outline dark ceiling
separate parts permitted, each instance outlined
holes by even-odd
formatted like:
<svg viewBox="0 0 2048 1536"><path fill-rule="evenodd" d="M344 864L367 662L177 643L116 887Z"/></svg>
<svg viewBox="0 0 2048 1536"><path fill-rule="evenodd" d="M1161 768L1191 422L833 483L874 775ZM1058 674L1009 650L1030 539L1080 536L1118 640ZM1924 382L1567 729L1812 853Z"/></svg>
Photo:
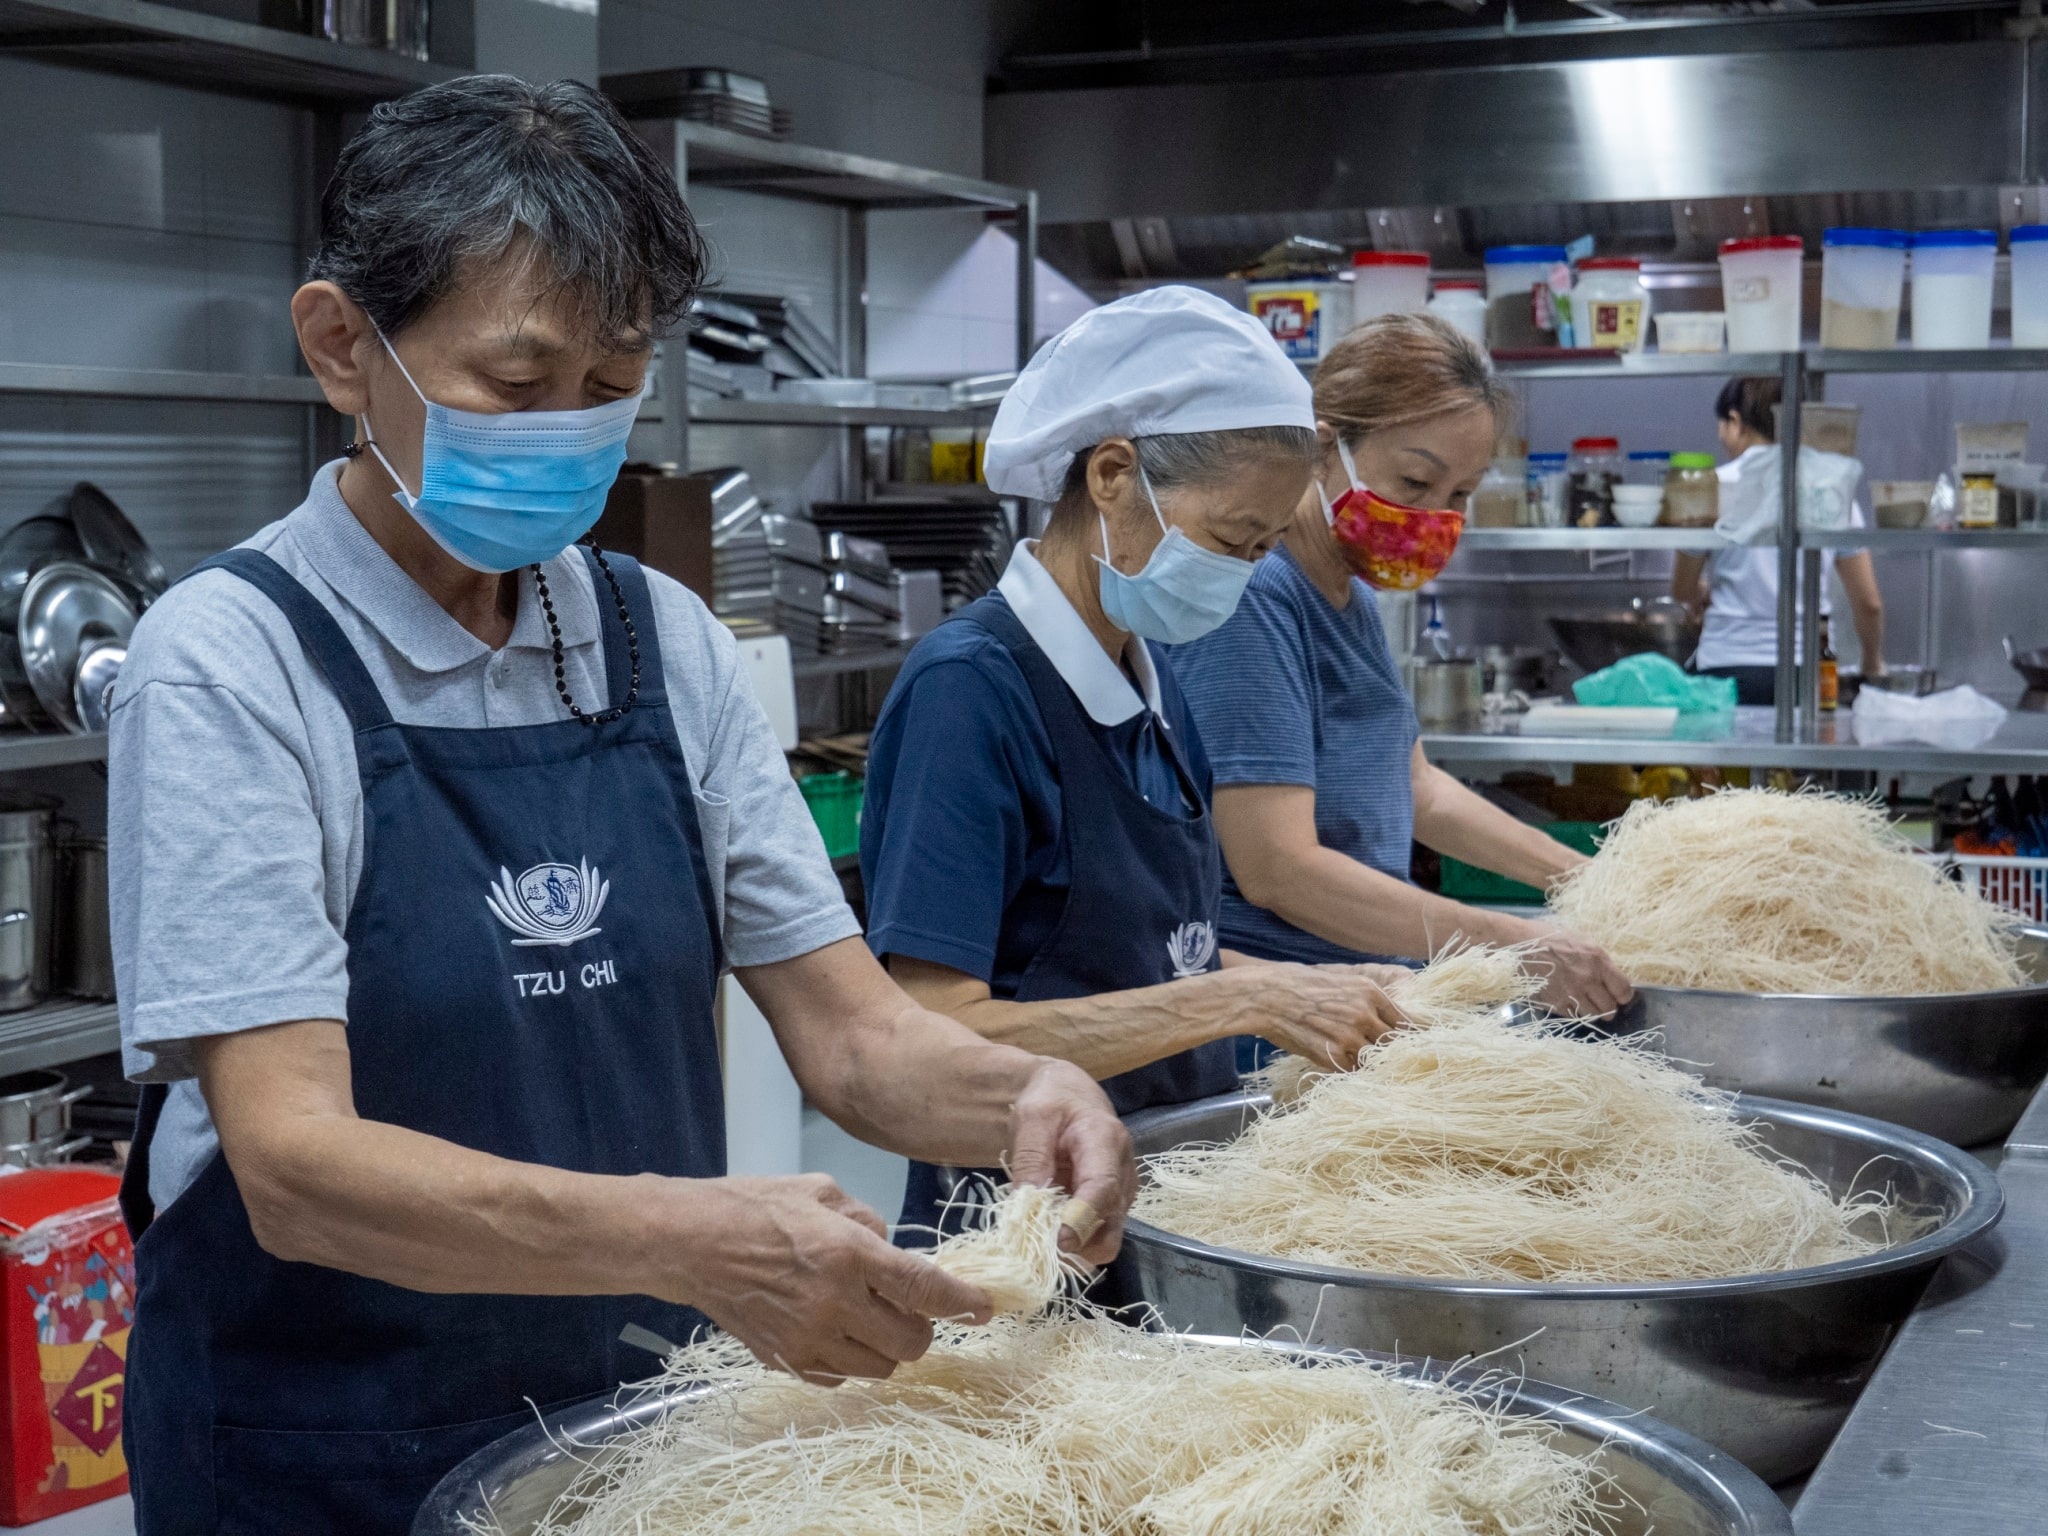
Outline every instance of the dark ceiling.
<svg viewBox="0 0 2048 1536"><path fill-rule="evenodd" d="M2010 27L2028 27L2015 0L1348 0L1041 0L1015 10L1012 37L991 78L990 91L1062 89L1331 74L1759 49L1843 47L1952 42L2006 36Z"/></svg>

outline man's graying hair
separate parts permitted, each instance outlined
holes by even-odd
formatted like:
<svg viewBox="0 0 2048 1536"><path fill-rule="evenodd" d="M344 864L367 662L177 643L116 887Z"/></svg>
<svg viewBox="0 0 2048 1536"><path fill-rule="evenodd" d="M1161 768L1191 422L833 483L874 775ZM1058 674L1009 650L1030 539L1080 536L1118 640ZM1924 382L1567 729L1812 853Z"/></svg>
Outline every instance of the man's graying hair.
<svg viewBox="0 0 2048 1536"><path fill-rule="evenodd" d="M466 264L488 264L520 248L530 251L549 280L572 295L603 342L628 344L669 331L686 315L706 272L705 246L670 171L601 94L577 81L532 85L511 76L479 74L432 87L375 107L366 126L345 145L321 201L321 243L309 266L309 279L331 281L363 308L388 338L395 335L447 293Z"/></svg>
<svg viewBox="0 0 2048 1536"><path fill-rule="evenodd" d="M1313 467L1319 450L1313 429L1285 425L1193 433L1157 435L1132 439L1139 464L1156 493L1183 486L1212 484L1231 475L1251 461L1270 456L1299 458L1305 471ZM1086 472L1093 448L1076 453L1068 468L1056 510L1087 510Z"/></svg>

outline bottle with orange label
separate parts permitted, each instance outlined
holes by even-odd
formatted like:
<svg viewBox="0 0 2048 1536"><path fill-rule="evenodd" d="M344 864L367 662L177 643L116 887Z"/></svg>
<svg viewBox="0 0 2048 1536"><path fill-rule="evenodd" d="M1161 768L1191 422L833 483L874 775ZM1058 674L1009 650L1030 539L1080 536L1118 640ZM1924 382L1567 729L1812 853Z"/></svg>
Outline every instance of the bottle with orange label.
<svg viewBox="0 0 2048 1536"><path fill-rule="evenodd" d="M1828 615L1820 617L1820 658L1818 664L1818 705L1822 711L1833 711L1838 708L1839 692L1839 676L1838 661L1831 643Z"/></svg>

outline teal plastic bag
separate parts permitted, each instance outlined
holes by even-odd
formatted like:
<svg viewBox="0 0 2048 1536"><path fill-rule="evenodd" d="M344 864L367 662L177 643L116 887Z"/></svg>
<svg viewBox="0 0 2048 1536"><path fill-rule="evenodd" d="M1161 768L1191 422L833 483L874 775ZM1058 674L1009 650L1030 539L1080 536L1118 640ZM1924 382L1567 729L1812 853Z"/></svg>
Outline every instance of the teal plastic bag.
<svg viewBox="0 0 2048 1536"><path fill-rule="evenodd" d="M1695 676L1661 653L1637 653L1573 683L1573 693L1578 703L1587 706L1677 707L1682 714L1711 714L1731 711L1736 707L1737 687L1733 679Z"/></svg>

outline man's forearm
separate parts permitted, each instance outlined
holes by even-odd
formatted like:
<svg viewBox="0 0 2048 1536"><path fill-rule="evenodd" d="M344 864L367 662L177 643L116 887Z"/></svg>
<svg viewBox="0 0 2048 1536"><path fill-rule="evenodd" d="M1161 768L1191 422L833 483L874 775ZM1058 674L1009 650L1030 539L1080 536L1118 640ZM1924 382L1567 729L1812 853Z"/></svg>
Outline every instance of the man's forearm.
<svg viewBox="0 0 2048 1536"><path fill-rule="evenodd" d="M984 1038L1036 1054L1071 1061L1099 1081L1226 1036L1247 1032L1248 994L1241 976L1219 973L1091 997L1018 1002L987 998L948 1011Z"/></svg>
<svg viewBox="0 0 2048 1536"><path fill-rule="evenodd" d="M1042 1064L1040 1056L984 1038L955 1020L918 1006L895 985L857 938L785 962L744 971L741 980L775 1028L778 1043L806 1097L836 1123L864 1141L928 1162L983 1166L1000 1164L1006 1149L1010 1107Z"/></svg>
<svg viewBox="0 0 2048 1536"><path fill-rule="evenodd" d="M687 1254L690 1244L673 1241L706 1181L588 1175L498 1158L393 1125L336 1114L293 1119L288 1133L234 1149L232 1160L259 1242L276 1257L330 1267L422 1291L573 1295L647 1293L675 1296L682 1275L658 1278L623 1261L656 1253Z"/></svg>

